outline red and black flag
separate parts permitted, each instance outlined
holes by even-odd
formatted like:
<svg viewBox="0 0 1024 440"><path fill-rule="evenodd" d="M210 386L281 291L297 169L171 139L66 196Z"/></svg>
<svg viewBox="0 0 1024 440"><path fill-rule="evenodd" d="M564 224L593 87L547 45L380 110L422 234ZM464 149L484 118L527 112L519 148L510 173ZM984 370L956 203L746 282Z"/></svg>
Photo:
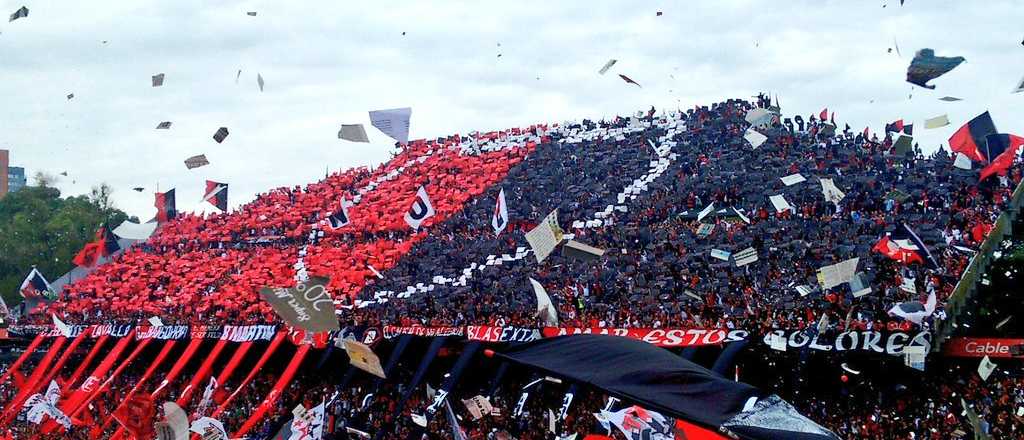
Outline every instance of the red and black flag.
<svg viewBox="0 0 1024 440"><path fill-rule="evenodd" d="M905 223L901 223L895 230L880 239L872 249L895 260L908 264L915 262L925 264L934 269L939 269L939 264L932 255L925 244L913 230L908 227Z"/></svg>
<svg viewBox="0 0 1024 440"><path fill-rule="evenodd" d="M207 180L206 183L206 192L203 198L203 201L207 201L222 211L226 212L228 206L227 202L228 198L228 184Z"/></svg>
<svg viewBox="0 0 1024 440"><path fill-rule="evenodd" d="M994 134L986 136L986 147L985 151L989 164L980 171L979 181L982 181L995 174L1001 175L1005 175L1019 153L1022 146L1024 146L1024 138L1018 136L1007 134Z"/></svg>
<svg viewBox="0 0 1024 440"><path fill-rule="evenodd" d="M964 125L953 134L949 140L949 144L952 151L962 153L972 160L979 162L985 162L986 158L983 154L982 150L986 148L986 137L990 134L998 134L988 110L974 118Z"/></svg>
<svg viewBox="0 0 1024 440"><path fill-rule="evenodd" d="M907 135L913 135L913 124L904 124L903 120L901 119L889 124L886 124L885 130L888 134L888 132L901 132Z"/></svg>
<svg viewBox="0 0 1024 440"><path fill-rule="evenodd" d="M19 291L24 300L24 314L30 314L38 307L45 304L49 301L52 294L50 285L43 275L34 266L32 270L21 284Z"/></svg>
<svg viewBox="0 0 1024 440"><path fill-rule="evenodd" d="M827 121L828 119L828 109L826 108L820 112L819 116L819 120L823 122Z"/></svg>
<svg viewBox="0 0 1024 440"><path fill-rule="evenodd" d="M96 264L100 258L111 255L120 249L117 239L105 225L102 225L96 234L96 238L93 242L87 243L79 253L74 257L73 261L76 265L84 267L90 267Z"/></svg>
<svg viewBox="0 0 1024 440"><path fill-rule="evenodd" d="M900 119L888 124L886 124L885 129L886 132L902 132L904 127L903 121L904 120Z"/></svg>
<svg viewBox="0 0 1024 440"><path fill-rule="evenodd" d="M175 194L175 190L172 189L164 193L155 193L155 206L157 209L156 220L160 223L166 222L177 217Z"/></svg>

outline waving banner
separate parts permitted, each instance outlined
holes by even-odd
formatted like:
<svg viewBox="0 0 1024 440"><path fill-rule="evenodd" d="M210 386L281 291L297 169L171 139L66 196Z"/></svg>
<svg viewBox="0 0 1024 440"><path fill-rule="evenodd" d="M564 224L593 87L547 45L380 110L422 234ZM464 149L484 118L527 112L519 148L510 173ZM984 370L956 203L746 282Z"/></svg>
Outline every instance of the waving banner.
<svg viewBox="0 0 1024 440"><path fill-rule="evenodd" d="M681 347L711 345L744 340L749 336L749 332L745 330L707 329L661 329L639 328L585 328L563 327L547 327L542 330L545 338L558 336L580 334L596 334L626 337L643 341L661 347Z"/></svg>
<svg viewBox="0 0 1024 440"><path fill-rule="evenodd" d="M321 277L310 277L306 283L299 283L295 288L273 288L265 287L260 290L261 295L285 322L293 326L298 327L310 332L322 332L340 330L333 301L325 289L330 279Z"/></svg>
<svg viewBox="0 0 1024 440"><path fill-rule="evenodd" d="M860 331L847 331L834 336L810 335L804 331L794 330L776 330L763 336L764 344L769 345L769 340L773 338L782 338L789 348L808 348L823 351L847 351L851 350L870 351L892 355L901 355L906 347L924 347L926 353L931 349L931 334L926 331L910 334L902 332Z"/></svg>
<svg viewBox="0 0 1024 440"><path fill-rule="evenodd" d="M411 326L384 326L383 329L384 338L389 339L402 335L408 335L424 337L453 336L463 336L464 332L464 327L433 327Z"/></svg>
<svg viewBox="0 0 1024 440"><path fill-rule="evenodd" d="M527 342L537 340L543 338L539 329L514 327L482 326L466 326L466 338L471 341L492 342Z"/></svg>

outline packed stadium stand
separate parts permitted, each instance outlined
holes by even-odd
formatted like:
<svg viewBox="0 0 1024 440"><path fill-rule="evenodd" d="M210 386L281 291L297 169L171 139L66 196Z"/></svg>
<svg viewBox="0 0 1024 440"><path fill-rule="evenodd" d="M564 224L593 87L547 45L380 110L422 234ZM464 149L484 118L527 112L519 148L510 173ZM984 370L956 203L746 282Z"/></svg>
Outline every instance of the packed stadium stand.
<svg viewBox="0 0 1024 440"><path fill-rule="evenodd" d="M946 304L997 219L1010 206L1024 170L1018 160L1004 176L978 182L977 172L954 167L948 152L897 151L889 133L864 137L812 117L797 128L768 103L733 100L687 110L649 111L605 121L585 120L411 142L380 168L347 170L306 186L274 189L228 213L205 216L186 214L162 224L151 238L64 288L60 298L25 322L47 327L54 313L72 325L145 326L154 315L166 326L180 325L225 334L222 326L281 325L280 320L258 291L264 287L289 287L311 276L327 277L343 331L319 336L293 330L279 347L270 337L238 338L249 352L208 341L190 344L170 338L136 350L136 362L126 363L74 417L71 431L26 423L21 413L7 435L49 438L126 438L120 423L108 419L142 377L139 391L176 397L191 416L209 415L215 407L228 432L271 438L292 416L292 407L328 402L328 438L414 438L449 438L460 428L470 439L550 438L548 410L558 411L571 384L542 380L529 399L519 402L523 386L536 380L535 374L476 355L458 383L454 419L431 415L422 427L414 421L431 403L421 384L437 390L466 347L488 339L468 337L472 329L596 329L679 330L716 329L741 338L683 347L681 355L726 376L772 390L842 438L950 438L973 431L959 398L974 404L996 438L1023 438L1024 378L1004 372L987 381L972 375L973 363L928 356L927 377L906 366L895 343L933 347L932 330L947 317ZM56 373L66 397L89 381L83 372L116 343L113 329L106 349L97 337L58 360L31 358L0 385L0 397L8 406L36 366L60 362ZM619 408L599 391L581 387L555 427L560 435L623 437L591 414ZM605 251L599 259L580 259L557 251L540 263L524 235L555 209L566 236ZM391 367L386 381L354 370L335 344L346 334L367 342ZM892 258L878 242L903 230L913 230L927 249L901 243L919 257L913 261ZM414 230L403 217L423 187L436 213ZM768 140L756 147L747 141L748 113L759 106L777 115L759 130ZM531 278L545 287L558 312L556 326L539 316ZM486 395L500 414L475 419L463 409L461 399ZM820 269L854 259L854 275L824 289ZM918 322L891 311L905 303L926 303L933 294L938 304ZM492 220L499 191L505 196L509 225L496 233ZM839 355L842 338L851 333L863 349ZM209 376L223 377L207 400L201 394ZM809 341L830 340L837 350L808 349ZM348 222L337 227L328 218L343 208ZM861 363L863 373L843 373L846 363ZM782 335L783 351L771 344L770 333ZM851 398L876 406L844 407ZM280 383L289 368L297 377ZM178 381L165 380L178 367ZM422 336L442 337L441 346ZM829 183L843 193L835 200ZM872 331L883 339L866 342Z"/></svg>

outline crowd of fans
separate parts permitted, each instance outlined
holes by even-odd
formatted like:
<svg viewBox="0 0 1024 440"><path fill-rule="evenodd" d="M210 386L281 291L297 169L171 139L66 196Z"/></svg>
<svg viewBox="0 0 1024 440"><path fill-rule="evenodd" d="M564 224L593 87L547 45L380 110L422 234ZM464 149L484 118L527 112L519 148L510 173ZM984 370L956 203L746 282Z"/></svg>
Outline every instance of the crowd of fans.
<svg viewBox="0 0 1024 440"><path fill-rule="evenodd" d="M864 373L836 385L817 377L800 385L800 392L785 395L802 413L846 439L943 439L970 438L973 428L961 405L961 399L982 419L982 427L995 439L1024 439L1024 373L1006 363L985 381L976 374L976 360L956 360L930 356L928 374L896 374L890 364L888 375ZM325 364L318 356L309 357L300 372L276 401L268 416L248 434L255 439L273 438L292 418L292 408L300 404L309 409L326 401L325 439L358 439L361 431L373 435L384 429L382 439L412 438L413 433L432 439L453 439L451 425L442 406L423 428L414 418L426 415L431 401L430 391L439 389L452 365L452 352L435 361L422 384L409 391L413 366L396 368L385 382L358 371L350 381L340 385L346 366L344 355L336 351ZM525 385L544 376L514 367L495 385L495 362L484 358L469 368L478 373L464 373L456 389L448 398L460 430L470 439L550 439L549 410L557 415L570 384L541 380L539 387L533 387L520 415L514 412ZM120 374L105 393L75 418L83 424L69 431L40 435L40 426L25 422L23 413L4 435L8 438L65 438L82 439L111 438L121 425L107 418L141 376L146 363L136 363ZM614 427L609 431L593 415L608 407L608 397L596 389L579 386L565 418L557 418L556 431L563 436L578 432L580 439L589 434L607 435L616 440L627 439ZM239 393L228 408L218 416L230 433L239 428L266 396L282 365L278 363L267 367ZM461 401L477 395L487 396L498 414L475 419ZM749 362L740 362L740 369L764 369L763 360L779 354L753 347ZM241 378L235 375L214 398L215 405L237 389ZM201 396L198 392L183 406L194 419ZM184 384L172 384L161 399L172 400L181 394ZM152 379L140 387L140 392L152 392L160 383ZM8 402L13 392L8 384L0 388L0 395ZM800 363L791 358L785 367L801 370ZM757 383L759 378L741 376L741 380ZM611 405L612 410L622 409L622 403ZM380 346L382 357L387 357L386 347ZM403 410L398 414L398 402L403 402ZM775 384L762 383L766 390ZM839 402L858 402L846 406Z"/></svg>
<svg viewBox="0 0 1024 440"><path fill-rule="evenodd" d="M186 214L161 225L154 236L70 285L50 310L72 323L138 323L157 315L167 324L241 324L277 322L274 312L257 295L260 287L293 285L299 267L310 275L328 276L343 324L366 326L541 325L529 279L539 280L557 304L560 325L577 327L742 328L757 334L772 329L800 329L827 321L827 331L915 326L885 313L895 304L937 293L940 307L922 327L943 316L942 305L1023 175L1019 161L1005 177L978 183L976 173L957 168L943 149L927 157L918 149L896 155L890 134L865 138L814 119L797 127L777 120L759 129L769 140L754 149L744 138L747 112L768 102L729 101L685 111L649 112L610 121L587 121L413 142L380 168L348 170L307 186L275 189L228 213L203 217ZM1023 378L1011 374L980 382L970 369L956 364L918 386L922 393L895 393L866 377L841 387L843 395L824 393L806 384L794 405L845 438L952 438L955 431L972 432L959 408L959 396L973 405L1000 438L1023 438L1016 410L1024 405ZM266 439L291 417L291 407L331 399L329 438L355 438L345 427L373 433L385 426L396 428L392 438L406 438L418 429L409 417L427 406L425 392L415 391L398 420L393 415L410 375L406 368L382 383L364 375L341 387L335 373L305 367L255 433ZM524 418L510 417L525 376L497 389L491 400L503 415L472 421L457 399L452 402L470 439L549 438L547 413L565 390L549 385L548 397L529 400ZM607 251L597 261L582 261L555 253L538 265L523 235L555 208L563 230L577 240ZM917 232L939 262L939 269L903 264L871 250L877 241L901 222ZM818 268L855 257L873 293L856 299L846 284L829 289L816 289ZM606 434L592 416L607 400L593 389L583 391L558 430ZM273 370L251 383L221 418L229 430L238 428L271 388ZM133 364L89 410L100 420L121 401L142 368ZM426 189L436 213L415 231L403 219L420 185ZM504 190L510 225L496 236L491 224L498 192ZM742 266L710 256L713 249L736 253L752 246L758 261ZM429 438L450 438L451 428L441 413L425 429ZM819 179L831 179L846 195L837 204L826 200ZM350 223L335 229L326 219L344 206ZM75 431L69 438L105 438L118 427L112 422L103 433ZM768 196L782 194L794 209L778 213ZM19 423L13 429L18 438L34 434L35 424ZM836 401L847 398L866 403L863 408L837 408ZM807 180L787 187L780 178L799 173ZM11 398L10 383L0 385L0 397ZM798 292L796 286L811 286L811 293ZM432 371L435 385L444 371ZM710 215L697 214L713 203ZM461 389L462 399L477 394Z"/></svg>
<svg viewBox="0 0 1024 440"><path fill-rule="evenodd" d="M890 306L936 292L941 306L1022 175L1020 164L1013 165L1008 177L978 183L975 173L955 168L943 149L926 158L916 149L904 155L894 154L891 136L866 138L846 132L835 135L831 126L814 119L798 128L777 121L763 129L769 140L755 149L743 139L750 102L733 100L707 107L598 122L593 121L415 142L378 170L354 169L304 187L274 189L232 212L203 218L187 214L164 224L149 241L65 288L62 299L51 307L72 322L134 322L156 315L168 322L250 323L275 322L275 315L257 294L260 287L291 285L299 261L309 274L327 276L337 303L361 323L439 325L492 324L536 325L529 277L539 280L555 298L563 322L580 326L801 328L829 315L831 323L869 328L887 324ZM541 266L518 250L529 249L523 233L556 207L564 229L578 240L608 251L598 262L582 262L555 254ZM893 261L871 249L875 243L902 221L918 232L940 263L939 270ZM855 299L846 284L802 296L795 286L817 287L815 272L821 267L856 256L873 294ZM420 185L426 188L437 213L415 232L402 219ZM511 225L496 238L490 222L497 194L503 188ZM752 246L759 261L742 267L710 256L713 249L735 253ZM642 190L624 194L624 189L660 162L668 166ZM826 200L818 181L830 177L846 196L836 204ZM351 223L334 230L325 219L344 204ZM777 213L768 196L782 194L794 209ZM808 180L788 187L779 179L798 173ZM712 203L716 211L698 221L698 212ZM913 292L899 288L907 278L913 280ZM496 256L503 260L500 266L486 262Z"/></svg>

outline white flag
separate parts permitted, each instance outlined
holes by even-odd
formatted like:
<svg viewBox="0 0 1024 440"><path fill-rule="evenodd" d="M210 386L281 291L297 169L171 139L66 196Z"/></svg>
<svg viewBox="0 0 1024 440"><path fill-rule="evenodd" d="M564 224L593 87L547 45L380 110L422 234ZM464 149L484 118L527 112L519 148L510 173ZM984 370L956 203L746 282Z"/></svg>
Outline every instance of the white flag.
<svg viewBox="0 0 1024 440"><path fill-rule="evenodd" d="M542 317L546 325L553 327L557 327L558 323L557 312L551 301L551 300L544 287L537 281L530 277L530 281L533 287L538 303L536 315Z"/></svg>
<svg viewBox="0 0 1024 440"><path fill-rule="evenodd" d="M888 312L891 316L898 316L904 319L915 323L921 325L922 321L932 315L937 304L936 294L933 290L929 295L925 303L915 300L897 304L890 308Z"/></svg>
<svg viewBox="0 0 1024 440"><path fill-rule="evenodd" d="M493 407L488 399L480 394L469 399L461 400L474 420L478 420L483 417L492 414Z"/></svg>
<svg viewBox="0 0 1024 440"><path fill-rule="evenodd" d="M738 252L734 255L735 263L737 267L741 267L754 262L758 261L758 257L756 249L749 247L745 249Z"/></svg>
<svg viewBox="0 0 1024 440"><path fill-rule="evenodd" d="M407 143L410 126L411 108L406 107L404 108L388 109L372 111L369 112L369 117L373 126L395 140L402 143Z"/></svg>
<svg viewBox="0 0 1024 440"><path fill-rule="evenodd" d="M950 124L948 117L948 115L944 114L933 118L926 119L924 122L925 129L933 129L942 127Z"/></svg>
<svg viewBox="0 0 1024 440"><path fill-rule="evenodd" d="M716 249L712 249L710 255L712 257L724 261L728 261L731 256L731 253L727 251Z"/></svg>
<svg viewBox="0 0 1024 440"><path fill-rule="evenodd" d="M525 236L533 251L538 263L543 262L563 239L564 234L558 223L557 212L557 208L547 216L534 228L526 233Z"/></svg>
<svg viewBox="0 0 1024 440"><path fill-rule="evenodd" d="M229 438L223 425L220 421L209 417L202 417L191 423L190 431L201 435L202 440L226 440Z"/></svg>
<svg viewBox="0 0 1024 440"><path fill-rule="evenodd" d="M962 153L958 152L953 165L958 168L968 170L972 170L972 162L970 158Z"/></svg>
<svg viewBox="0 0 1024 440"><path fill-rule="evenodd" d="M54 314L52 314L52 319L54 326L59 332L62 336L67 337L71 336L71 328Z"/></svg>
<svg viewBox="0 0 1024 440"><path fill-rule="evenodd" d="M698 213L697 221L700 222L701 220L712 212L713 212L714 207L714 203L712 203Z"/></svg>
<svg viewBox="0 0 1024 440"><path fill-rule="evenodd" d="M408 212L405 215L405 220L414 230L418 230L421 224L427 219L433 216L435 212L428 195L424 187L420 186L417 192L416 197Z"/></svg>
<svg viewBox="0 0 1024 440"><path fill-rule="evenodd" d="M162 404L165 416L165 421L160 423L164 424L159 431L162 440L187 440L189 436L189 423L188 416L183 409L174 402L169 401Z"/></svg>
<svg viewBox="0 0 1024 440"><path fill-rule="evenodd" d="M834 183L832 179L821 178L820 181L823 194L826 200L838 205L838 203L846 196Z"/></svg>
<svg viewBox="0 0 1024 440"><path fill-rule="evenodd" d="M215 391L219 386L215 376L211 376L208 384L203 393L202 398L198 406L197 414L204 415L209 408L213 401L213 395Z"/></svg>
<svg viewBox="0 0 1024 440"><path fill-rule="evenodd" d="M612 424L623 433L625 438L664 439L676 438L673 431L675 426L674 421L657 412L633 405L614 412L602 410L598 419L603 424Z"/></svg>
<svg viewBox="0 0 1024 440"><path fill-rule="evenodd" d="M858 257L820 268L817 274L817 278L823 289L829 289L838 285L849 282L853 277L856 272L856 268L860 259Z"/></svg>
<svg viewBox="0 0 1024 440"><path fill-rule="evenodd" d="M767 139L768 137L755 130L748 128L743 138L750 143L753 149L755 149L762 145Z"/></svg>
<svg viewBox="0 0 1024 440"><path fill-rule="evenodd" d="M599 74L603 75L618 61L615 59L610 59L609 61L605 63L605 65L599 70Z"/></svg>
<svg viewBox="0 0 1024 440"><path fill-rule="evenodd" d="M505 197L503 189L501 189L497 198L496 206L492 218L492 226L494 229L497 237L507 226L508 220L508 214Z"/></svg>
<svg viewBox="0 0 1024 440"><path fill-rule="evenodd" d="M770 196L770 200L777 212L783 212L789 210L795 210L787 201L782 194Z"/></svg>
<svg viewBox="0 0 1024 440"><path fill-rule="evenodd" d="M61 391L59 386L55 381L51 381L44 395L39 393L30 396L22 406L28 409L26 416L26 420L37 425L43 423L43 416L48 416L61 425L70 431L72 423L69 417L65 415L58 405L61 398Z"/></svg>
<svg viewBox="0 0 1024 440"><path fill-rule="evenodd" d="M300 416L296 416L292 421L291 430L291 434L288 440L320 440L323 435L323 431L325 416L325 403L323 402L310 410L303 412Z"/></svg>
<svg viewBox="0 0 1024 440"><path fill-rule="evenodd" d="M986 381L991 374L996 368L996 364L990 360L989 356L984 356L981 361L978 368L978 373L982 380Z"/></svg>
<svg viewBox="0 0 1024 440"><path fill-rule="evenodd" d="M780 178L781 181L787 186L789 186L806 181L806 180L801 174L797 173Z"/></svg>

